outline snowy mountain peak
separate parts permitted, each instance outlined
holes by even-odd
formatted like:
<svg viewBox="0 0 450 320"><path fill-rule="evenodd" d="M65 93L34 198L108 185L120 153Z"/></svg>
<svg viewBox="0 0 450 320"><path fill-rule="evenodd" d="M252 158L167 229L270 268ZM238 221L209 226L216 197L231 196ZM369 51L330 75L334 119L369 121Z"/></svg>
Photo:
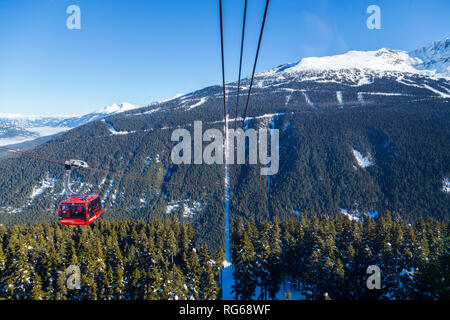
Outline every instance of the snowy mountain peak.
<svg viewBox="0 0 450 320"><path fill-rule="evenodd" d="M442 40L433 42L429 45L418 49L409 53L410 56L419 59L419 62L415 66L417 69L424 70L426 69L435 71L437 73L442 74L446 76L450 76L450 38Z"/></svg>
<svg viewBox="0 0 450 320"><path fill-rule="evenodd" d="M449 58L450 54L450 38L442 40L433 42L427 46L423 47L411 52L410 55L414 56L423 60L431 59L432 58L436 60L443 58Z"/></svg>
<svg viewBox="0 0 450 320"><path fill-rule="evenodd" d="M0 146L18 144L35 140L39 138L49 137L69 130L95 120L123 112L129 111L141 107L125 102L108 106L92 113L81 115L55 116L46 116L28 115L0 113Z"/></svg>
<svg viewBox="0 0 450 320"><path fill-rule="evenodd" d="M139 108L142 106L137 106L130 103L124 102L122 103L116 103L96 111L95 113L100 114L114 114L128 111Z"/></svg>
<svg viewBox="0 0 450 320"><path fill-rule="evenodd" d="M419 58L410 57L406 51L394 50L383 48L376 51L350 51L344 54L332 56L303 58L299 63L289 65L289 67L283 66L275 72L286 72L291 73L307 71L351 70L352 69L379 71L393 71L413 73L419 72L412 66L420 62Z"/></svg>
<svg viewBox="0 0 450 320"><path fill-rule="evenodd" d="M395 78L399 80L409 76L416 76L437 79L450 77L450 39L434 42L428 46L409 53L405 51L384 48L374 51L349 51L343 54L329 56L304 58L299 62L283 65L257 74L257 86L262 87L272 84L293 80L298 81L313 81L318 83L331 82L358 86L372 83L375 78Z"/></svg>

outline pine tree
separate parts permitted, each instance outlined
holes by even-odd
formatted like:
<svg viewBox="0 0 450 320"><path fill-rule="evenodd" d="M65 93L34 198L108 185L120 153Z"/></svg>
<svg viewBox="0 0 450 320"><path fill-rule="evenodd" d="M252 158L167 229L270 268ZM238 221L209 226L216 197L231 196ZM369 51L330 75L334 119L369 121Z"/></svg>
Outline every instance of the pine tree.
<svg viewBox="0 0 450 320"><path fill-rule="evenodd" d="M43 300L45 295L43 291L42 290L42 283L41 278L40 276L36 274L32 282L31 295L31 299L34 300Z"/></svg>
<svg viewBox="0 0 450 320"><path fill-rule="evenodd" d="M215 300L217 297L219 293L219 287L218 287L214 271L210 264L211 263L207 263L201 277L201 293L200 298L203 300Z"/></svg>
<svg viewBox="0 0 450 320"><path fill-rule="evenodd" d="M163 247L166 253L170 258L170 264L173 265L174 263L174 259L177 253L177 242L174 231L171 229L165 229L164 232L165 233L164 240L164 247Z"/></svg>
<svg viewBox="0 0 450 320"><path fill-rule="evenodd" d="M115 274L111 266L108 266L107 269L103 284L103 286L99 295L100 300L112 300L114 297L114 286L113 288L114 278Z"/></svg>
<svg viewBox="0 0 450 320"><path fill-rule="evenodd" d="M191 226L177 223L177 219L169 219L162 225L160 219L150 222L137 221L107 222L103 221L88 228L79 227L69 228L49 224L6 228L0 226L0 237L5 245L0 245L0 298L19 299L69 299L73 300L86 299L180 299L199 298L202 294L209 299L217 298L218 287L217 283L220 266L210 256L208 247L204 244L198 252L194 247L195 234ZM72 265L79 267L81 272L81 290L68 289L66 269Z"/></svg>
<svg viewBox="0 0 450 320"><path fill-rule="evenodd" d="M191 250L188 258L186 258L187 262L186 266L187 266L185 274L187 275L188 283L187 282L188 292L189 298L196 300L200 297L201 291L201 284L202 268L200 267L199 260L198 256L195 250Z"/></svg>
<svg viewBox="0 0 450 320"><path fill-rule="evenodd" d="M255 270L256 276L259 281L259 285L261 289L261 292L258 298L259 299L267 300L268 290L269 285L272 280L270 274L272 249L270 243L269 239L270 235L270 227L267 221L262 225L262 230L254 235L256 239L259 238L258 245L256 248L256 257L259 263L256 264Z"/></svg>
<svg viewBox="0 0 450 320"><path fill-rule="evenodd" d="M154 300L163 299L162 293L164 286L164 282L163 273L156 266L152 266L149 271L148 275L149 283L147 290L147 296L146 298L150 300Z"/></svg>
<svg viewBox="0 0 450 320"><path fill-rule="evenodd" d="M10 243L9 250L11 259L8 263L8 267L9 271L6 277L7 289L9 296L14 299L27 299L31 296L30 292L31 278L34 272L32 267L28 261L28 257L29 247L23 242L19 242L18 244Z"/></svg>
<svg viewBox="0 0 450 320"><path fill-rule="evenodd" d="M268 283L268 291L270 299L275 299L276 293L280 290L280 286L282 278L282 246L280 222L278 218L276 218L270 234L270 244L271 250L269 256L269 262L268 264L270 277Z"/></svg>
<svg viewBox="0 0 450 320"><path fill-rule="evenodd" d="M216 272L217 276L219 279L219 284L220 288L223 288L222 269L223 269L226 257L225 253L222 247L217 251L215 259L216 263ZM222 298L221 293L222 295L222 290L220 290L218 296L219 300L220 299Z"/></svg>
<svg viewBox="0 0 450 320"><path fill-rule="evenodd" d="M116 268L115 272L114 283L114 299L118 300L119 299L124 299L125 288L124 275L123 268L121 264L119 263Z"/></svg>
<svg viewBox="0 0 450 320"><path fill-rule="evenodd" d="M254 247L247 234L246 230L245 230L242 237L241 242L239 246L240 249L237 251L236 258L234 262L234 268L233 275L235 282L233 286L233 293L235 293L237 298L244 300L250 300L254 296L257 284L257 275L255 272L256 255Z"/></svg>
<svg viewBox="0 0 450 320"><path fill-rule="evenodd" d="M2 291L4 278L6 271L6 257L2 248L2 245L0 245L0 292Z"/></svg>
<svg viewBox="0 0 450 320"><path fill-rule="evenodd" d="M143 277L139 269L137 267L133 272L130 280L131 280L130 286L128 292L129 292L129 296L132 300L139 299L143 299L142 293L145 288L143 286L143 281L142 277Z"/></svg>
<svg viewBox="0 0 450 320"><path fill-rule="evenodd" d="M55 295L55 300L66 300L68 292L67 293L67 288L66 283L67 279L65 274L66 273L62 272L58 275L57 281L57 285Z"/></svg>
<svg viewBox="0 0 450 320"><path fill-rule="evenodd" d="M217 263L219 273L222 268L226 258L225 255L225 253L222 247L220 247L216 254L215 259L215 260Z"/></svg>
<svg viewBox="0 0 450 320"><path fill-rule="evenodd" d="M107 278L106 272L107 270L105 262L106 258L104 254L103 248L99 239L97 237L94 248L95 252L93 259L94 259L92 267L94 271L93 277L96 283L96 285L99 291L97 293L100 299L104 298L107 294L106 292L105 281L107 281L106 276Z"/></svg>

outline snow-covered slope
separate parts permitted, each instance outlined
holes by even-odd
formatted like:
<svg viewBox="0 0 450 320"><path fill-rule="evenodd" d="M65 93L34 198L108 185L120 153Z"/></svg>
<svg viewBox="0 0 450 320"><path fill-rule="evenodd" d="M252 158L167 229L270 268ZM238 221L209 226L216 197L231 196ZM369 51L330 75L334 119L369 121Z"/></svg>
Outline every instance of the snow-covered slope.
<svg viewBox="0 0 450 320"><path fill-rule="evenodd" d="M297 194L292 201L292 208L284 206L288 215L293 210L324 210L332 212L342 208L352 215L357 209L361 212L382 211L387 202L394 209L400 208L412 216L417 205L406 207L407 203L436 203L447 189L446 150L436 137L444 137L450 102L450 78L441 76L432 71L418 69L413 66L423 60L409 56L405 51L382 49L368 52L352 51L338 56L304 59L299 62L275 68L257 75L247 116L247 128L280 128L281 161L290 161L280 168L281 175L291 182L306 178L313 184L299 185L291 190L279 180L269 180L251 191L257 190L268 193L266 199L275 199L277 192L284 192L283 199L289 199L295 188L306 187L307 191ZM87 115L54 120L56 127L70 127L98 119L36 149L37 153L60 158L65 156L56 152L73 144L74 139L84 142L100 142L108 147L100 157L106 161L103 168L126 168L127 172L140 172L169 181L185 181L179 170L172 170L172 164L165 160L170 152L165 142L174 128L191 128L194 121L202 120L205 128L223 128L223 93L221 85L214 85L137 109L128 104L114 105ZM132 208L133 199L137 199L136 208L146 205L150 208L152 200L161 199L162 190L149 184L148 193L141 193L138 188L112 180L97 176L105 205ZM236 115L234 111L238 83L228 83L226 88L230 106L228 124L241 126L246 94L249 89L249 79L242 81L242 99ZM208 166L199 170L192 166L185 170L192 178L192 188L197 195L204 192L198 186L217 182L215 168ZM315 186L324 186L326 191L330 185L344 186L345 202L330 194L330 205L310 199L322 199L323 195L315 192ZM45 177L43 170L36 170L24 178L24 184L40 190L48 184L41 183ZM89 143L82 143L76 146L88 162L98 163L99 159L92 151ZM424 177L420 163L427 163L430 153L443 161ZM0 204L0 209L9 212L27 205L18 198ZM23 192L19 187L11 184L1 190L0 199L8 199L8 194ZM36 198L34 202L61 197L57 190L51 194L50 189ZM395 186L416 177L418 184L400 191ZM163 197L170 209L170 202L189 198L191 193L179 198ZM250 211L261 210L250 201L246 204ZM429 205L422 210L434 215L436 211ZM405 170L404 161L409 161L414 168ZM245 185L247 180L244 173L238 179ZM105 113L115 115L101 122ZM400 172L393 179L387 175L391 172ZM29 119L42 122L34 125L43 125L42 119ZM322 174L318 175L314 170L319 167ZM35 191L30 187L27 192L31 195ZM392 197L393 193L402 195L398 198ZM360 209L355 206L356 201L362 205ZM273 202L268 202L266 207L270 208ZM10 176L16 173L15 166ZM384 189L387 183L391 189ZM434 201L424 201L425 197Z"/></svg>
<svg viewBox="0 0 450 320"><path fill-rule="evenodd" d="M0 146L3 146L27 142L44 137L50 136L64 132L89 122L109 116L139 108L141 106L136 106L129 103L120 103L111 105L91 113L82 115L54 116L24 115L20 114L4 113L0 113Z"/></svg>
<svg viewBox="0 0 450 320"><path fill-rule="evenodd" d="M350 51L343 54L332 56L305 58L298 62L284 65L256 74L254 94L259 90L269 89L273 91L280 90L289 90L290 97L286 99L286 105L290 103L293 94L300 90L307 104L314 108L315 102L308 91L304 87L308 81L315 86L326 84L338 84L339 86L356 87L374 84L377 80L390 81L388 87L394 86L400 91L407 87L415 90L420 89L430 95L446 99L450 97L450 90L448 86L450 78L450 39L433 42L429 46L421 48L410 53L403 51L384 48L374 51ZM0 145L14 144L60 133L98 119L139 108L129 103L112 104L92 113L77 116L57 117L28 116L8 114L0 114ZM179 103L186 112L199 112L202 106L209 105L212 86L186 95L178 95L172 98L152 104L158 106L170 102L175 108ZM359 92L357 100L365 104L364 96L373 95L396 96L408 96L408 92L392 92L384 88L385 91L375 91L366 87L363 91ZM346 93L339 87L334 94L339 105L343 107L346 102ZM231 94L236 90L236 83L229 83L228 89ZM169 109L159 107L146 112L150 113ZM249 79L243 82L243 92L248 89Z"/></svg>
<svg viewBox="0 0 450 320"><path fill-rule="evenodd" d="M287 72L298 72L310 70L325 71L329 70L333 71L338 70L346 70L357 69L377 72L381 73L394 71L401 72L417 73L418 71L411 66L419 61L411 57L405 52L383 48L376 51L350 51L344 54L319 58L313 57L303 59L297 64L285 70Z"/></svg>
<svg viewBox="0 0 450 320"><path fill-rule="evenodd" d="M409 53L409 56L421 60L414 64L415 68L422 70L432 70L440 74L450 77L450 38L448 38L440 41L436 41L425 47L416 50Z"/></svg>
<svg viewBox="0 0 450 320"><path fill-rule="evenodd" d="M110 106L108 106L95 112L95 114L103 114L110 115L119 113L136 109L141 107L129 103L123 102L125 103L114 104Z"/></svg>
<svg viewBox="0 0 450 320"><path fill-rule="evenodd" d="M258 74L259 86L265 86L260 82L266 80L269 85L276 81L283 81L292 78L298 81L333 82L354 85L362 85L372 83L375 78L395 78L401 80L406 77L426 77L437 79L449 76L448 69L450 65L449 61L450 57L449 39L436 42L427 47L415 51L409 54L405 51L383 48L376 51L350 51L344 54L332 56L305 58L296 63L286 64Z"/></svg>

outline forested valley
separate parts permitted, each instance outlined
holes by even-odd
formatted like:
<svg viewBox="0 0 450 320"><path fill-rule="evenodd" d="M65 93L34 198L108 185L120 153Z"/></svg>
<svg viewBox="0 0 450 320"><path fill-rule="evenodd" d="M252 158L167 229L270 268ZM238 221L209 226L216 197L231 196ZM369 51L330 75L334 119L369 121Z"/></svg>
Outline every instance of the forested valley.
<svg viewBox="0 0 450 320"><path fill-rule="evenodd" d="M307 299L332 299L337 300L354 299L450 299L450 225L428 218L422 219L413 225L406 223L397 215L388 213L376 221L369 219L359 222L342 215L337 218L322 216L306 215L282 222L278 219L257 223L252 219L245 223L241 218L233 220L232 237L232 256L235 297L243 300L280 298L290 299L293 292L299 292ZM122 220L112 222L101 220L90 226L69 227L47 222L30 226L0 226L0 299L62 300L66 299L135 300L158 299L209 300L221 298L221 271L225 257L223 249L210 250L205 243L197 245L193 228L175 217L166 220L155 219L151 222ZM369 290L366 285L367 267L376 264L381 270L381 290ZM70 266L79 267L79 287L70 287L71 277L76 276Z"/></svg>
<svg viewBox="0 0 450 320"><path fill-rule="evenodd" d="M45 223L29 226L0 227L0 299L63 300L95 300L125 300L161 299L167 300L184 299L217 299L220 294L219 282L220 265L224 258L223 251L219 250L214 256L206 245L195 246L195 233L192 228L175 218L162 220L156 218L153 222L134 221L118 221L114 222L100 221L91 226L77 227L62 226L56 223ZM74 279L79 276L79 285L70 285ZM77 269L67 269L73 265Z"/></svg>
<svg viewBox="0 0 450 320"><path fill-rule="evenodd" d="M234 293L238 299L263 299L274 298L279 291L284 292L285 298L289 299L292 292L299 291L307 299L322 299L351 300L366 299L395 300L450 299L450 224L439 223L431 218L421 219L414 225L408 224L398 216L388 213L376 221L365 219L362 223L343 216L336 218L322 216L302 217L296 220L255 223L252 219L246 223L239 219L235 221L232 235L235 286ZM366 272L369 266L378 266L381 272L381 289L368 289L366 281L369 276Z"/></svg>

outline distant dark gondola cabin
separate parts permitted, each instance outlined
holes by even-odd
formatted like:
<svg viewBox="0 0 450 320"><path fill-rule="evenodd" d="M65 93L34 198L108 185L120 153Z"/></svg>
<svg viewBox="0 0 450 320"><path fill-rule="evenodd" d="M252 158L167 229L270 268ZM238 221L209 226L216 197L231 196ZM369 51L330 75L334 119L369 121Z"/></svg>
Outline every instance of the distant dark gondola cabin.
<svg viewBox="0 0 450 320"><path fill-rule="evenodd" d="M102 205L100 197L101 196L95 195L91 196L74 196L61 202L58 209L58 214L60 223L64 225L88 225L94 221L99 218L102 211Z"/></svg>

